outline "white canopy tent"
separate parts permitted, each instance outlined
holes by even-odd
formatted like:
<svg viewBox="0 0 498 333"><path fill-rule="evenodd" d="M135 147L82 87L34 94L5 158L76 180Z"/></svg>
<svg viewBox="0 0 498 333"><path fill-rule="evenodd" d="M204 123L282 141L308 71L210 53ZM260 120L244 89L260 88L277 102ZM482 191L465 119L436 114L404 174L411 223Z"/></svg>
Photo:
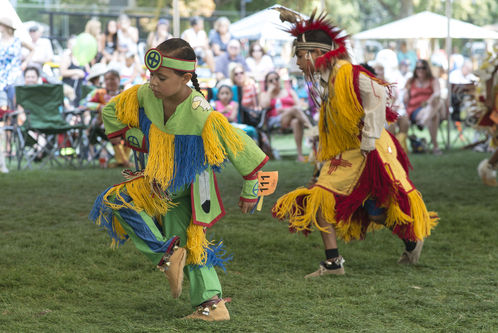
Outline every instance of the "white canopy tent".
<svg viewBox="0 0 498 333"><path fill-rule="evenodd" d="M448 37L448 17L425 11L372 29L355 34L351 37L354 39L412 39L437 38L444 38ZM493 31L462 21L454 19L450 19L450 38L480 39L498 39L498 32Z"/></svg>
<svg viewBox="0 0 498 333"><path fill-rule="evenodd" d="M275 5L260 11L231 24L230 29L231 34L236 38L239 39L245 38L253 40L261 38L267 40L269 39L274 40L290 41L294 38L288 33L284 31L290 27L289 22L281 22L279 17L280 13L272 8L281 6Z"/></svg>

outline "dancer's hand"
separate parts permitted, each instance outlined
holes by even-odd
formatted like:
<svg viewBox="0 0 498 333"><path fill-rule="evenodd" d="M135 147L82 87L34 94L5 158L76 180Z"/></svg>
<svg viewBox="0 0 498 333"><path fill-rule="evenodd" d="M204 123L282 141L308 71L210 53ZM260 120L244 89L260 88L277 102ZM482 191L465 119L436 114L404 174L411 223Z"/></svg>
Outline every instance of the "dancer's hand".
<svg viewBox="0 0 498 333"><path fill-rule="evenodd" d="M248 202L241 199L240 199L238 203L238 205L242 213L246 213L250 212L257 203L258 202Z"/></svg>

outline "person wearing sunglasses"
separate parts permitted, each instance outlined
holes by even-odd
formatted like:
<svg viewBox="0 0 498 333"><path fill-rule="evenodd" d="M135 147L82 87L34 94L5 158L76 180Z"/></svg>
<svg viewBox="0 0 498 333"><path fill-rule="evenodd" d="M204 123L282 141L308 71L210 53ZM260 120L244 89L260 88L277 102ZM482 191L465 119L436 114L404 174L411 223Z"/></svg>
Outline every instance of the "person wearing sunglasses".
<svg viewBox="0 0 498 333"><path fill-rule="evenodd" d="M304 161L302 150L302 144L304 128L312 128L311 122L299 107L299 102L297 94L291 89L282 89L279 74L274 71L268 73L265 77L264 91L260 94L260 101L262 108L269 108L267 115L267 121L270 128L276 127L287 128L291 128L294 135L297 151L297 160L301 162Z"/></svg>
<svg viewBox="0 0 498 333"><path fill-rule="evenodd" d="M422 128L427 127L429 131L433 149L432 152L436 155L441 155L442 151L438 148L437 135L440 121L445 118L447 113L445 105L440 95L441 90L438 79L434 77L427 61L422 59L417 61L413 76L407 81L406 88L406 92L404 96L404 101L407 113L412 124L415 124Z"/></svg>

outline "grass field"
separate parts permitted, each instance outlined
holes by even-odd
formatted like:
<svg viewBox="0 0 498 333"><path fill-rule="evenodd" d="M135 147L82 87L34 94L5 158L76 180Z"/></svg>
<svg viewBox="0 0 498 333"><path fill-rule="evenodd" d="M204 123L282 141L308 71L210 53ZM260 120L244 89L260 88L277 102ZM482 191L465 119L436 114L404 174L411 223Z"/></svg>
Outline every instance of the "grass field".
<svg viewBox="0 0 498 333"><path fill-rule="evenodd" d="M219 178L227 216L210 230L209 234L222 240L234 257L226 273L219 273L225 295L234 299L228 306L233 320L219 323L192 322L179 319L191 312L188 296L188 283L184 283L184 292L179 300L172 300L165 277L129 242L117 250L110 249L108 235L86 219L96 196L110 185L122 181L118 169L51 169L22 171L0 176L2 198L0 207L0 332L401 332L498 332L497 305L498 189L482 186L476 174L476 166L487 154L456 150L440 156L412 155L412 179L422 193L429 208L439 212L441 222L426 242L419 265L413 267L399 266L396 262L403 249L402 242L384 230L369 235L365 241L338 245L345 260L346 276L329 276L310 281L302 277L315 269L324 255L319 235L316 231L308 237L288 233L286 223L273 219L270 214L271 205L278 196L308 181L313 167L288 160L270 162L264 170L278 170L281 175L277 193L265 200L263 211L252 215L242 215L236 207L241 181L234 169L228 165Z"/></svg>

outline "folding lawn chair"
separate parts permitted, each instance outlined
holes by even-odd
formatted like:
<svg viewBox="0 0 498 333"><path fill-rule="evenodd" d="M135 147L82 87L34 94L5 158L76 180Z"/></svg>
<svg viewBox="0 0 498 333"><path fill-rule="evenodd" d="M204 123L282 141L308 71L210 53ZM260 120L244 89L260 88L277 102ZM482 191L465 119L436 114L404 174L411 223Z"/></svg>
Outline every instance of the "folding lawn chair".
<svg viewBox="0 0 498 333"><path fill-rule="evenodd" d="M68 164L74 165L76 161L80 167L83 160L81 156L83 136L85 127L81 120L81 112L77 110L65 110L63 88L61 84L43 84L39 85L20 86L16 87L16 102L24 108L26 115L26 120L22 127L24 144L21 148L21 158L25 159L26 163L25 167L31 167L33 161L42 160L42 165L48 162L59 165Z"/></svg>

